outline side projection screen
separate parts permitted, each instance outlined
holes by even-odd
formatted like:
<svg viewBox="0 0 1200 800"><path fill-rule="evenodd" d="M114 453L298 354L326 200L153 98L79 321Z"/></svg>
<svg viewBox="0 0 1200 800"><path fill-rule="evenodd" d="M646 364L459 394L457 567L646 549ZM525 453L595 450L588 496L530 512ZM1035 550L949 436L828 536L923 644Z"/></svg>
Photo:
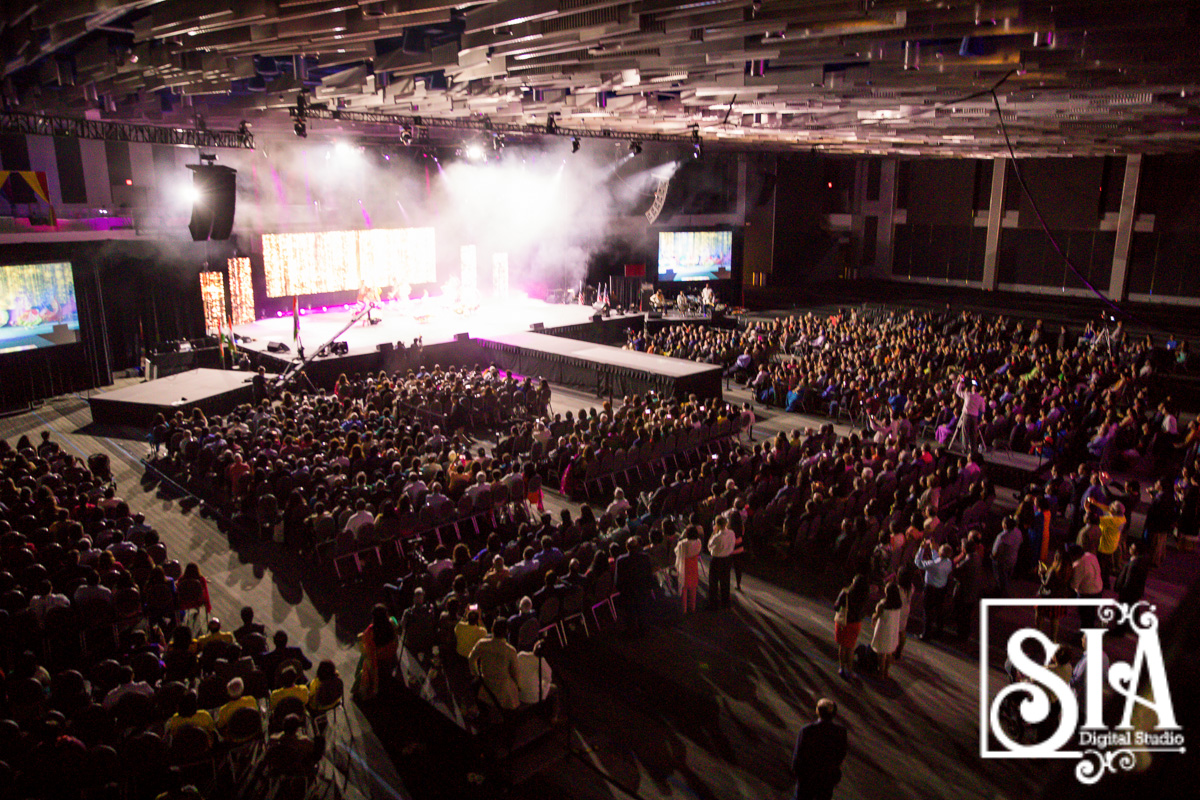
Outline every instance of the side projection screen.
<svg viewBox="0 0 1200 800"><path fill-rule="evenodd" d="M79 342L79 320L72 266L69 262L0 266L0 353L28 350Z"/></svg>
<svg viewBox="0 0 1200 800"><path fill-rule="evenodd" d="M732 261L733 235L731 231L667 231L659 233L658 277L660 281L701 281L730 279L732 275Z"/></svg>

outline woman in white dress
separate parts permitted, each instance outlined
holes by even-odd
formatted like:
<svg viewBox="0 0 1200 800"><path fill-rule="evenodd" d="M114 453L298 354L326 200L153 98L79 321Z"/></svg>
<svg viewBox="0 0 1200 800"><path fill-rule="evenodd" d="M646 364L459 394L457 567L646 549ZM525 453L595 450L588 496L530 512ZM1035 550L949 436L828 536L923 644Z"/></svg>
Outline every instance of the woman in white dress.
<svg viewBox="0 0 1200 800"><path fill-rule="evenodd" d="M871 646L879 658L879 672L882 679L887 679L892 657L899 643L899 626L902 614L903 603L899 586L894 581L890 581L885 588L884 596L878 604L873 615L874 629Z"/></svg>
<svg viewBox="0 0 1200 800"><path fill-rule="evenodd" d="M696 600L699 577L699 557L702 549L700 533L696 525L691 525L675 547L676 566L680 588L682 612L696 611Z"/></svg>
<svg viewBox="0 0 1200 800"><path fill-rule="evenodd" d="M911 561L900 567L895 580L898 586L902 601L900 618L898 626L898 644L891 659L892 662L899 660L903 651L906 640L906 633L911 607L915 574L915 568Z"/></svg>

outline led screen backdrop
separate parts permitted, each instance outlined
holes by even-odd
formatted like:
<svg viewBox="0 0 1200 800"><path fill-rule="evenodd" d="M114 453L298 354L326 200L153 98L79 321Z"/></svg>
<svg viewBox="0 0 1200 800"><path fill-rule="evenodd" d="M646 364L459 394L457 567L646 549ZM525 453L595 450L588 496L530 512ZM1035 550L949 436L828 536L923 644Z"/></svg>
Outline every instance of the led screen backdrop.
<svg viewBox="0 0 1200 800"><path fill-rule="evenodd" d="M79 320L72 266L69 262L0 266L0 353L32 349L74 343L79 340Z"/></svg>
<svg viewBox="0 0 1200 800"><path fill-rule="evenodd" d="M405 284L413 285L436 282L435 233L433 227L311 233L263 234L263 248L267 295L271 298L356 290L362 285L380 288Z"/></svg>
<svg viewBox="0 0 1200 800"><path fill-rule="evenodd" d="M722 280L732 278L732 254L733 240L731 231L667 231L659 233L659 249L658 272L660 281L691 281Z"/></svg>

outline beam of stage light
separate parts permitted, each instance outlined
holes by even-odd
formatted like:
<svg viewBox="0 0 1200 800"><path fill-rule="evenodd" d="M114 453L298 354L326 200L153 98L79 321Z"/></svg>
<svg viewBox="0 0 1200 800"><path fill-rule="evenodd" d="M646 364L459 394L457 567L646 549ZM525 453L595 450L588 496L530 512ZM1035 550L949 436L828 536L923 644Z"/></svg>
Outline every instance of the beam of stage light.
<svg viewBox="0 0 1200 800"><path fill-rule="evenodd" d="M371 218L368 211L364 205L361 199L358 202L363 219L365 224L367 228L372 228L372 223Z"/></svg>
<svg viewBox="0 0 1200 800"><path fill-rule="evenodd" d="M475 245L463 245L460 250L460 284L463 302L468 305L472 305L478 296L477 257L477 249Z"/></svg>
<svg viewBox="0 0 1200 800"><path fill-rule="evenodd" d="M507 300L509 295L509 266L507 253L493 253L493 298L501 300Z"/></svg>
<svg viewBox="0 0 1200 800"><path fill-rule="evenodd" d="M479 161L483 159L485 154L483 146L476 143L473 143L466 146L464 153L468 159L475 161Z"/></svg>
<svg viewBox="0 0 1200 800"><path fill-rule="evenodd" d="M405 220L407 221L411 220L408 213L401 201L397 197L396 203L400 210Z"/></svg>

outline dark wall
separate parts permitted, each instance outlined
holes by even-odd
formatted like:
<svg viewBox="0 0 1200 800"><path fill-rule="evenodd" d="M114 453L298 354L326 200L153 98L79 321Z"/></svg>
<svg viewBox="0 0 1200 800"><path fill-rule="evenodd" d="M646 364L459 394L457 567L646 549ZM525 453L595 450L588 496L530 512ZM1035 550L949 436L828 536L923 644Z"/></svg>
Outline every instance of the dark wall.
<svg viewBox="0 0 1200 800"><path fill-rule="evenodd" d="M839 253L837 235L826 229L824 222L825 214L849 212L854 163L853 159L835 159L813 154L792 154L779 157L775 187L775 224L772 254L774 267L770 279L771 285L788 286L799 285L817 277L834 277L828 273L831 259L837 259Z"/></svg>
<svg viewBox="0 0 1200 800"><path fill-rule="evenodd" d="M1133 233L1129 263L1129 291L1133 293L1200 298L1200 156L1192 155L1144 156L1137 208L1140 215L1153 215L1153 230Z"/></svg>
<svg viewBox="0 0 1200 800"><path fill-rule="evenodd" d="M957 281L978 281L982 279L986 228L974 225L975 211L987 208L991 173L990 162L971 159L912 159L899 162L897 172L897 206L906 210L906 222L895 227L892 274L903 277Z"/></svg>

